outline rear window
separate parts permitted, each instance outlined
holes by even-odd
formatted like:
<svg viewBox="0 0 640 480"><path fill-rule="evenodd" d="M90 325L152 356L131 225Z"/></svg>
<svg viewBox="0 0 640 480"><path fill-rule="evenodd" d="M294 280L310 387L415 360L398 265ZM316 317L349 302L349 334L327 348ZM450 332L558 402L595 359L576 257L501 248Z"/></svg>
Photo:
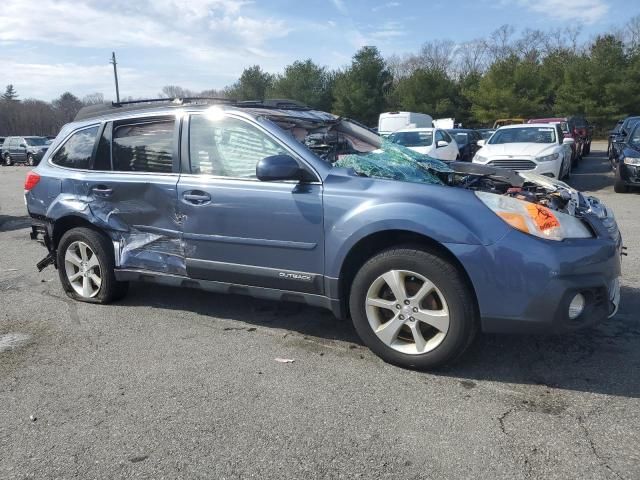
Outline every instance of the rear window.
<svg viewBox="0 0 640 480"><path fill-rule="evenodd" d="M114 127L112 142L112 152L113 170L121 171L171 173L173 169L173 160L172 155L173 151L174 129L175 119L163 119Z"/></svg>
<svg viewBox="0 0 640 480"><path fill-rule="evenodd" d="M69 138L56 153L52 158L52 162L57 165L64 167L78 169L88 169L90 164L91 159L98 131L98 126L96 126L78 131L73 134Z"/></svg>
<svg viewBox="0 0 640 480"><path fill-rule="evenodd" d="M414 147L429 146L433 144L433 131L415 131L413 132L397 132L389 136L389 140L400 145L407 147Z"/></svg>

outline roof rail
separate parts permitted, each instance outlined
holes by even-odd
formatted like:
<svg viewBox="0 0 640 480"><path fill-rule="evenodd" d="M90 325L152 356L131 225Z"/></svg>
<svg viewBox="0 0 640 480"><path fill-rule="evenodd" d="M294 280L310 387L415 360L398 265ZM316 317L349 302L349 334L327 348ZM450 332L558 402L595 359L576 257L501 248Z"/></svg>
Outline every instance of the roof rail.
<svg viewBox="0 0 640 480"><path fill-rule="evenodd" d="M300 102L289 99L266 99L264 100L249 100L236 102L236 106L241 107L267 108L293 110L310 110L310 107Z"/></svg>
<svg viewBox="0 0 640 480"><path fill-rule="evenodd" d="M158 98L144 99L116 102L106 102L101 104L91 105L81 108L73 121L85 120L121 110L132 111L153 108L162 103L174 106L179 106L187 104L205 104L214 103L235 104L236 100L219 97L185 97L181 98Z"/></svg>
<svg viewBox="0 0 640 480"><path fill-rule="evenodd" d="M77 114L74 121L85 120L120 111L134 111L154 108L163 103L175 107L190 104L203 104L218 103L230 105L242 108L256 108L271 109L294 110L311 110L311 108L295 100L279 99L238 101L234 99L219 97L183 97L181 98L156 98L135 100L116 102L107 102L102 104L90 105L82 108Z"/></svg>
<svg viewBox="0 0 640 480"><path fill-rule="evenodd" d="M177 97L173 98L166 98L144 99L135 100L120 102L112 102L112 107L118 107L137 104L170 102L177 105L181 105L187 103L198 103L198 101L213 101L223 103L236 103L236 100L222 97Z"/></svg>

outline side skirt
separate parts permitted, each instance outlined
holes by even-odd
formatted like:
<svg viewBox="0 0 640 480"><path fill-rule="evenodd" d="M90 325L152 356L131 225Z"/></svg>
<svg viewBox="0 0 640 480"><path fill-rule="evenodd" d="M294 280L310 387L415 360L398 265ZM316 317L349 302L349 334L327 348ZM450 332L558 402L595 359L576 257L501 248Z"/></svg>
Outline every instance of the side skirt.
<svg viewBox="0 0 640 480"><path fill-rule="evenodd" d="M245 295L250 297L271 300L301 303L330 310L337 318L344 318L341 303L338 299L332 299L321 295L297 292L261 287L241 285L216 281L194 279L183 276L143 270L129 269L116 269L114 271L117 281L137 281L177 287L193 288L218 293Z"/></svg>

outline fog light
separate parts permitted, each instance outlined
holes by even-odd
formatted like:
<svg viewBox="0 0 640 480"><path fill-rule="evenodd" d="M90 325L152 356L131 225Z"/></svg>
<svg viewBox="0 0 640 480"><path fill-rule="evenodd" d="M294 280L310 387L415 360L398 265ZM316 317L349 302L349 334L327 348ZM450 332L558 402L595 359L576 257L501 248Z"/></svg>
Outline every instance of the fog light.
<svg viewBox="0 0 640 480"><path fill-rule="evenodd" d="M585 299L582 294L578 293L574 297L570 303L568 311L568 315L571 320L574 320L581 315L584 310L585 304Z"/></svg>

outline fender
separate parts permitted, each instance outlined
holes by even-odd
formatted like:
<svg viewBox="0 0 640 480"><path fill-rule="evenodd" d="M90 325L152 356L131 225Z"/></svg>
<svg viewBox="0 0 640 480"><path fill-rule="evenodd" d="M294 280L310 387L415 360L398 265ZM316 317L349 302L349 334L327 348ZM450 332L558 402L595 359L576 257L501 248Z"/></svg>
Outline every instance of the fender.
<svg viewBox="0 0 640 480"><path fill-rule="evenodd" d="M351 210L332 225L325 225L326 258L325 263L327 276L337 278L341 270L343 262L351 249L362 239L372 234L385 231L402 230L422 235L442 244L488 245L497 241L509 232L507 225L482 205L476 216L460 215L459 209L457 215L420 203L411 202L375 203L368 201L362 203L358 208ZM492 235L482 235L479 226L484 223L484 231L492 231ZM480 203L470 191L474 202ZM469 205L466 209L470 211L476 210ZM455 212L456 207L451 205Z"/></svg>

